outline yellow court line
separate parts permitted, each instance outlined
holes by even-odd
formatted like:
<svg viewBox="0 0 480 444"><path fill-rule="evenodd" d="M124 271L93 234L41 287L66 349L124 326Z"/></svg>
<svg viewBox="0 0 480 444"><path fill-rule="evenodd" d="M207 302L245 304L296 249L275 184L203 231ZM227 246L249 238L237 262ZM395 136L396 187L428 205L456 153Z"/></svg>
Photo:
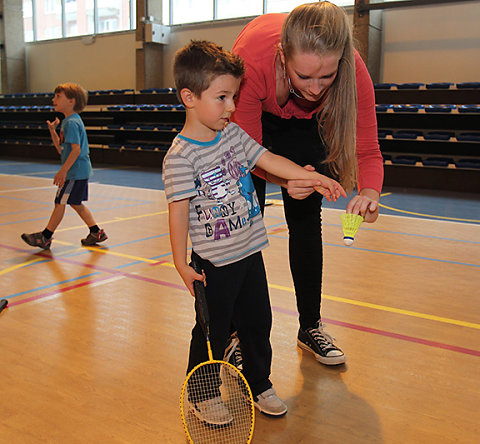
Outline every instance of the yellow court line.
<svg viewBox="0 0 480 444"><path fill-rule="evenodd" d="M471 222L480 223L480 220L468 219L455 218L443 216L441 216L412 212L405 210L401 210L390 207L379 203L379 206L383 208L402 213L419 216L438 219L465 222Z"/></svg>
<svg viewBox="0 0 480 444"><path fill-rule="evenodd" d="M152 216L162 215L168 213L168 209L160 212L150 213L122 218L118 217L112 220L99 222L99 225L103 225L113 223L120 222L137 219ZM85 225L80 225L82 226L77 226L60 229L56 230L56 232L61 232L68 231L85 227Z"/></svg>
<svg viewBox="0 0 480 444"><path fill-rule="evenodd" d="M15 270L29 265L36 262L43 261L46 259L42 257L43 258L38 258L28 261L18 264L8 268L4 269L0 271L0 275L2 275Z"/></svg>
<svg viewBox="0 0 480 444"><path fill-rule="evenodd" d="M480 329L480 324L468 322L452 319L406 310L375 304L338 297L322 294L322 298L348 304L389 312L435 321L445 323L457 325L476 329ZM269 284L269 287L276 289L294 293L294 289L289 287L281 286L273 284Z"/></svg>
<svg viewBox="0 0 480 444"><path fill-rule="evenodd" d="M85 250L85 249L108 255L116 256L134 260L141 262L150 263L155 264L159 262L159 260L155 260L122 253L115 252L101 247L84 246L76 249L81 250ZM70 246L74 245L74 244L62 241L57 240L54 242ZM170 263L162 263L158 265L170 267L174 267L174 265Z"/></svg>

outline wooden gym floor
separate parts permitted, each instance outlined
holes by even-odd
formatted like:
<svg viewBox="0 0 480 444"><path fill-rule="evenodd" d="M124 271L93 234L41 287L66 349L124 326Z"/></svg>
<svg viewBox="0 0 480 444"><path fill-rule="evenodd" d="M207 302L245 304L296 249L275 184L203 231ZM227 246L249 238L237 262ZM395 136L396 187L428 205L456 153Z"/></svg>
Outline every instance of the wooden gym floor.
<svg viewBox="0 0 480 444"><path fill-rule="evenodd" d="M90 187L89 207L110 238L100 247L82 248L79 240L88 233L78 216L69 208L49 252L29 247L19 238L21 233L43 230L50 214L55 190L51 182L58 166L0 161L0 298L7 298L10 306L0 314L0 443L185 443L177 404L185 373L189 340L194 315L193 302L172 265L167 228L167 209L163 190L94 182L102 173L98 170ZM338 208L323 209L325 264L322 313L327 328L347 355L347 364L339 367L325 367L296 347L297 317L287 255L287 235L281 205L267 206L265 219L271 246L264 252L274 316L272 335L273 357L272 380L279 396L287 402L290 411L283 418L270 418L257 413L253 444L370 443L472 443L478 441L480 401L480 222L476 200L472 200L473 215L456 213L458 217L414 217L419 211L397 211L391 194L376 225L363 224L352 247L343 246Z"/></svg>

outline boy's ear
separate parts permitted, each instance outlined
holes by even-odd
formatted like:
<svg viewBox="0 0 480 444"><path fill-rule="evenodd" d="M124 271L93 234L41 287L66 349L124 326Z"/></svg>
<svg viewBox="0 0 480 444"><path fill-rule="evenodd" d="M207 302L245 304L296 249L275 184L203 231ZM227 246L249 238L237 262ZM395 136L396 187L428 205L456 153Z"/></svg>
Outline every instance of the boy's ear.
<svg viewBox="0 0 480 444"><path fill-rule="evenodd" d="M195 97L196 97L193 92L189 89L188 88L184 88L180 91L180 95L184 104L186 108L192 108L194 105Z"/></svg>

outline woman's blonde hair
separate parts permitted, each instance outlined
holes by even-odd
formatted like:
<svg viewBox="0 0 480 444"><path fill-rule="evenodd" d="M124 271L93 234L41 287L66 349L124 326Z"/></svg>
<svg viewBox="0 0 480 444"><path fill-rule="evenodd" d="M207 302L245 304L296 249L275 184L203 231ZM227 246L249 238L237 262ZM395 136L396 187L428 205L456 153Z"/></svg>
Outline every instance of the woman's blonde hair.
<svg viewBox="0 0 480 444"><path fill-rule="evenodd" d="M356 140L357 97L356 92L355 59L352 33L349 21L343 9L327 1L301 5L295 8L287 17L284 23L281 36L281 44L286 63L296 53L312 53L322 55L330 53L337 53L341 55L337 76L328 91L317 114L318 126L320 136L326 145L327 153L325 161L332 173L336 175L347 192L351 191L356 185L357 173Z"/></svg>

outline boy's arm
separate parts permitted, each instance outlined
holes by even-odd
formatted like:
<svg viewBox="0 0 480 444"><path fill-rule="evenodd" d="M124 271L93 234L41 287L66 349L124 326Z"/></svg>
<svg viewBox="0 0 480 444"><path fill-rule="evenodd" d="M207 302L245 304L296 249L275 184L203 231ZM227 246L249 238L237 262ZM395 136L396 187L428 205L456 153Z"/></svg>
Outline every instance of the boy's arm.
<svg viewBox="0 0 480 444"><path fill-rule="evenodd" d="M61 168L55 176L53 183L58 186L61 187L65 184L66 176L68 171L77 159L81 152L81 148L79 144L71 143L71 151Z"/></svg>
<svg viewBox="0 0 480 444"><path fill-rule="evenodd" d="M276 155L269 151L265 151L263 155L259 159L255 165L259 167L271 174L287 180L297 179L312 180L317 182L312 184L316 191L325 196L329 200L335 200L341 196L346 197L346 194L342 186L336 181L315 171L310 171L281 156Z"/></svg>
<svg viewBox="0 0 480 444"><path fill-rule="evenodd" d="M193 280L204 280L204 277L195 272L193 268L188 265L187 260L187 247L189 223L189 199L182 199L184 200L175 201L168 204L169 212L169 219L170 241L173 255L174 265L193 297L194 293Z"/></svg>
<svg viewBox="0 0 480 444"><path fill-rule="evenodd" d="M52 122L51 122L47 120L47 123L52 141L58 153L61 154L61 152L60 139L56 130L57 127L60 122L58 118L58 117Z"/></svg>

